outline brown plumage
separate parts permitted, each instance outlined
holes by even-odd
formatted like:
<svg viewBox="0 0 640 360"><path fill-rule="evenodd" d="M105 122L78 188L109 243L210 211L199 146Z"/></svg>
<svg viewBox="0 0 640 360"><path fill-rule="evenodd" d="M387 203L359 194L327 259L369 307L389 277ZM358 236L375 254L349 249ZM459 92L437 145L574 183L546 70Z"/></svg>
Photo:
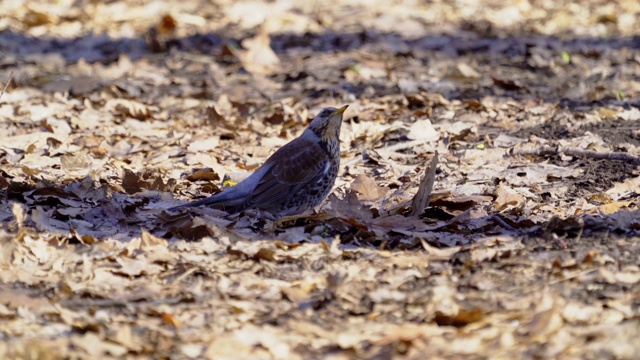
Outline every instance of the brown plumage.
<svg viewBox="0 0 640 360"><path fill-rule="evenodd" d="M336 180L340 159L339 137L343 114L347 106L338 109L329 107L322 110L299 137L286 144L269 157L254 173L236 185L208 198L168 209L172 211L185 207L209 206L233 213L255 208L267 211L277 216L285 216L298 214L316 206L329 194Z"/></svg>

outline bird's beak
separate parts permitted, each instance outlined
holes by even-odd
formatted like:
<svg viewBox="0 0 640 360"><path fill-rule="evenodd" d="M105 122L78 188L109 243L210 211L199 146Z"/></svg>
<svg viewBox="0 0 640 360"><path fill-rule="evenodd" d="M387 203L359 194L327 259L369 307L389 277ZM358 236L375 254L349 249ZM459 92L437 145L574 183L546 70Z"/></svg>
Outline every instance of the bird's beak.
<svg viewBox="0 0 640 360"><path fill-rule="evenodd" d="M344 113L346 109L347 109L349 105L346 105L338 109L333 112L333 115L336 115Z"/></svg>

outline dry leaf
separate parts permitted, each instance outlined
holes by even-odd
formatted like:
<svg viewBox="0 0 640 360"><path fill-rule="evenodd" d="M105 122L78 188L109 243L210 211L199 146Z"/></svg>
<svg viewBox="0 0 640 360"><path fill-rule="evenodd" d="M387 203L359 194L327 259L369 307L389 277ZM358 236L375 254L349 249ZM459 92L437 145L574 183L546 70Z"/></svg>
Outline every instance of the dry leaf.
<svg viewBox="0 0 640 360"><path fill-rule="evenodd" d="M436 151L429 164L425 169L425 171L420 183L417 194L413 198L411 204L411 209L410 216L417 216L421 215L424 210L428 205L429 201L429 197L431 193L435 180L436 169L438 162L438 152Z"/></svg>
<svg viewBox="0 0 640 360"><path fill-rule="evenodd" d="M495 199L493 204L497 211L501 211L506 209L510 207L519 208L524 206L526 200L524 196L512 188L502 182L496 190L497 198Z"/></svg>
<svg viewBox="0 0 640 360"><path fill-rule="evenodd" d="M18 227L18 230L22 228L24 223L27 218L27 215L24 208L21 204L15 203L13 203L11 208L12 210L13 217Z"/></svg>
<svg viewBox="0 0 640 360"><path fill-rule="evenodd" d="M142 120L150 119L152 117L151 110L145 105L141 103L131 100L124 100L120 99L115 101L111 101L109 104L116 113L127 117L131 117L135 119Z"/></svg>
<svg viewBox="0 0 640 360"><path fill-rule="evenodd" d="M388 192L388 188L381 187L376 184L375 180L363 174L358 175L355 179L351 184L350 189L358 193L358 199L363 200L371 201L376 200L384 196Z"/></svg>
<svg viewBox="0 0 640 360"><path fill-rule="evenodd" d="M243 40L242 45L247 51L238 51L238 56L247 71L257 74L267 75L272 73L278 69L280 64L280 59L270 47L270 38L268 32L262 31L254 38Z"/></svg>

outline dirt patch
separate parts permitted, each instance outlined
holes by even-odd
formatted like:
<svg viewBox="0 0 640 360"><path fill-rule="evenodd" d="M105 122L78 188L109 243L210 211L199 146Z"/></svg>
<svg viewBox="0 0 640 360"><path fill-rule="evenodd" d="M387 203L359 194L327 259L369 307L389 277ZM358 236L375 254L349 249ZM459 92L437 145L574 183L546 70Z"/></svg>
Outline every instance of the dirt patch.
<svg viewBox="0 0 640 360"><path fill-rule="evenodd" d="M640 129L640 120L631 120L627 121L623 120L615 120L613 121L608 121L582 126L576 131L574 132L578 137L588 131L599 135L609 144L615 149L619 151L628 151L623 144L630 144L636 147L640 145L640 134L638 130Z"/></svg>

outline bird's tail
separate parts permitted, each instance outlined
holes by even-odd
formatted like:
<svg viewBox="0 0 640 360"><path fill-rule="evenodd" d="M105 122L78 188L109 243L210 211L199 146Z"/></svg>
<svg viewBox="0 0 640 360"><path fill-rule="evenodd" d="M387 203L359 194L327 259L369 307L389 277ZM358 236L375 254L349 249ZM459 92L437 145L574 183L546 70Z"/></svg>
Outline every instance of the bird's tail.
<svg viewBox="0 0 640 360"><path fill-rule="evenodd" d="M203 206L207 206L225 211L231 214L241 211L241 203L244 198L237 195L231 188L227 190L204 199L169 208L168 211L175 211L184 208L189 208Z"/></svg>

